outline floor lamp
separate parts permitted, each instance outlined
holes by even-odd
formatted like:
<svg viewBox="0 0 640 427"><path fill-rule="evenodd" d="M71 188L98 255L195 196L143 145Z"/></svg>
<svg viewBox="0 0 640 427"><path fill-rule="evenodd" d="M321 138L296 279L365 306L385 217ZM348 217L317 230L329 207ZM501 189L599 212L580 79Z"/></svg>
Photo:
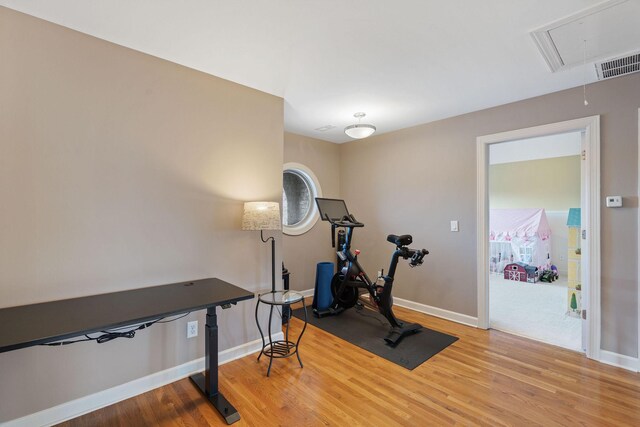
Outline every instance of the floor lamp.
<svg viewBox="0 0 640 427"><path fill-rule="evenodd" d="M261 230L261 240L265 243L271 240L271 245L272 257L271 261L272 267L272 276L271 291L275 292L275 240L272 236L265 239L263 236L263 230L281 230L281 224L279 203L275 202L245 202L242 220L242 230Z"/></svg>

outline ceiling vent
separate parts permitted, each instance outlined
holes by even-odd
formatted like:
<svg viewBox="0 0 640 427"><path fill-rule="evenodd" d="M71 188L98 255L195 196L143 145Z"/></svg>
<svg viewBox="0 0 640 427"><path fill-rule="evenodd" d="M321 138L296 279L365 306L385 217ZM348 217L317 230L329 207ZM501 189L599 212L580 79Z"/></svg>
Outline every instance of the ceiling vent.
<svg viewBox="0 0 640 427"><path fill-rule="evenodd" d="M640 25L638 25L638 16L640 16L640 1L634 0L609 0L549 24L532 32L531 35L551 71L555 72L581 65L585 62L602 61L608 58L622 56L627 52L636 51L640 45Z"/></svg>
<svg viewBox="0 0 640 427"><path fill-rule="evenodd" d="M337 126L331 125L327 125L317 128L313 129L320 132L325 132L329 130L333 129Z"/></svg>
<svg viewBox="0 0 640 427"><path fill-rule="evenodd" d="M598 80L608 79L636 72L640 71L640 52L629 55L595 63Z"/></svg>

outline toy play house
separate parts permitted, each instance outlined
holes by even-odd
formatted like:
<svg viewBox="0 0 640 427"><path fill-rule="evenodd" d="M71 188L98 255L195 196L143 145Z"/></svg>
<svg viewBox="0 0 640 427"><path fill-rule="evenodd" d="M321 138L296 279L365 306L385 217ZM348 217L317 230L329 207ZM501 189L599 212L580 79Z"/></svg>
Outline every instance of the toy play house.
<svg viewBox="0 0 640 427"><path fill-rule="evenodd" d="M514 263L521 263L532 266L541 271L550 268L551 262L550 250L551 246L551 229L544 209L490 209L490 269L491 273L506 274L505 267Z"/></svg>
<svg viewBox="0 0 640 427"><path fill-rule="evenodd" d="M533 266L519 262L515 263L507 264L504 269L504 278L508 280L519 281L533 283L537 282L539 277L539 272L537 268Z"/></svg>

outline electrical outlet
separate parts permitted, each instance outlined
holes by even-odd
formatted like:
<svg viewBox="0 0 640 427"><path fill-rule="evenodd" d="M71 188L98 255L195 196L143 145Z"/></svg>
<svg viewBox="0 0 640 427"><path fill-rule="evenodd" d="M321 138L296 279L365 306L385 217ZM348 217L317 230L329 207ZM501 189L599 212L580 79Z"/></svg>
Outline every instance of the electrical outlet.
<svg viewBox="0 0 640 427"><path fill-rule="evenodd" d="M187 338L197 337L198 333L198 321L189 321L187 324Z"/></svg>

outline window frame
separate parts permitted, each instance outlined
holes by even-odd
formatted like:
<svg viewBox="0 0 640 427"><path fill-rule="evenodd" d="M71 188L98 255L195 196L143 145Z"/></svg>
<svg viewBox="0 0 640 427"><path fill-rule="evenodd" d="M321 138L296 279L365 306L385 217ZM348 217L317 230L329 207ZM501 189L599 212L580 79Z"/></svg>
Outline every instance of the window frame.
<svg viewBox="0 0 640 427"><path fill-rule="evenodd" d="M287 172L294 173L302 178L309 189L311 201L309 210L302 220L296 224L291 226L282 223L282 229L284 234L294 236L301 235L309 231L315 225L319 218L319 214L315 200L316 197L322 197L322 190L318 179L311 169L302 164L294 162L288 162L283 165L282 175ZM283 196L284 198L284 184L283 187Z"/></svg>

